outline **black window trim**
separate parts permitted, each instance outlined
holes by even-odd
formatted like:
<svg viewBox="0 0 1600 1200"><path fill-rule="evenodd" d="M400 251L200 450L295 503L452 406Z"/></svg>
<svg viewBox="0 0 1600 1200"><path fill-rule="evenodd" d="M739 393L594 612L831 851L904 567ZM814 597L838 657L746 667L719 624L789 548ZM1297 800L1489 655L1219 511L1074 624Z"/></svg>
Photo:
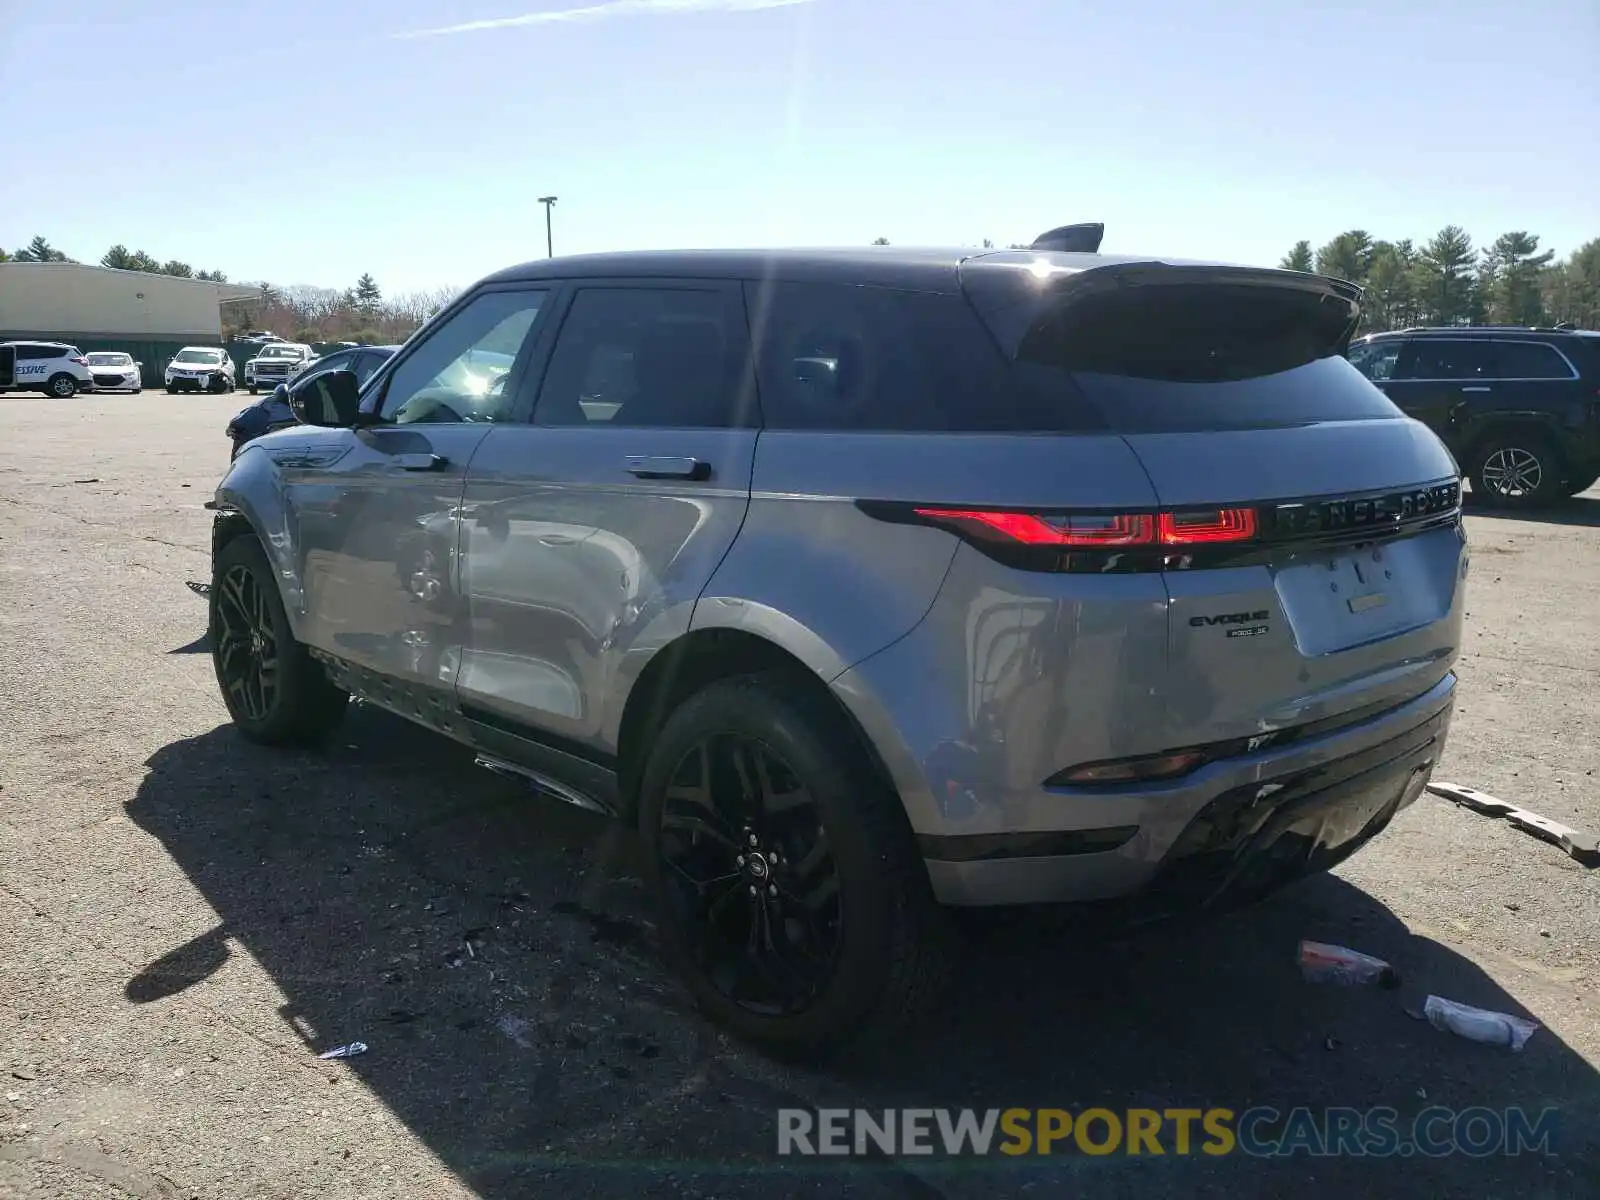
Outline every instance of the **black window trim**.
<svg viewBox="0 0 1600 1200"><path fill-rule="evenodd" d="M1493 375L1448 378L1394 377L1383 382L1405 384L1457 384L1467 381L1483 383L1559 383L1574 382L1583 378L1569 357L1555 343L1539 338L1482 337L1461 336L1439 336L1423 338L1412 337L1405 340L1412 350L1434 343L1500 344L1535 344L1548 347L1561 358L1570 373L1568 377L1516 377ZM1491 361L1497 365L1498 360L1491 357Z"/></svg>
<svg viewBox="0 0 1600 1200"><path fill-rule="evenodd" d="M509 424L526 423L521 413L531 406L524 392L530 375L529 368L544 347L558 314L564 315L563 299L568 288L564 281L542 279L494 283L470 289L431 319L378 367L362 389L359 409L367 426L378 429L395 427L395 422L378 419L393 374L454 317L482 296L498 293L528 294L541 293L545 297L535 317L533 335L525 340L507 376L505 391L512 399L505 420L489 424Z"/></svg>
<svg viewBox="0 0 1600 1200"><path fill-rule="evenodd" d="M578 294L586 290L696 291L716 294L732 305L730 312L736 316L734 331L742 337L743 364L740 386L746 389L751 403L744 423L711 427L610 425L606 423L542 426L548 429L594 429L638 433L642 430L674 428L690 429L759 430L765 428L755 364L754 338L744 291L747 280L722 276L581 276L563 277L558 281L562 289L561 303L552 310L552 319L546 329L534 370L529 370L523 381L523 394L518 396L518 413L507 422L534 425L536 411L550 363Z"/></svg>

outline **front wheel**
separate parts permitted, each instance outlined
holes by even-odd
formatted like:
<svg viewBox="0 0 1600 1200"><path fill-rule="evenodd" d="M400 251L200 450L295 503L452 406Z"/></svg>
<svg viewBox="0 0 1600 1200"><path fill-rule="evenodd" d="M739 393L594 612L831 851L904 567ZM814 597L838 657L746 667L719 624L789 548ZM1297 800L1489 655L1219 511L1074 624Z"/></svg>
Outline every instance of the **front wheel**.
<svg viewBox="0 0 1600 1200"><path fill-rule="evenodd" d="M682 704L655 739L641 779L639 823L646 847L645 874L660 913L664 948L703 1010L741 1036L784 1055L819 1055L892 1029L930 1004L944 983L947 929L898 798L877 771L832 699L808 681L781 672L715 682Z"/></svg>
<svg viewBox="0 0 1600 1200"><path fill-rule="evenodd" d="M1506 433L1494 435L1478 449L1470 475L1474 494L1489 506L1517 509L1531 509L1550 502L1561 494L1562 464L1547 439L1538 433L1513 430Z"/></svg>
<svg viewBox="0 0 1600 1200"><path fill-rule="evenodd" d="M258 389L255 385L251 384L248 388L249 394L254 395L258 394Z"/></svg>
<svg viewBox="0 0 1600 1200"><path fill-rule="evenodd" d="M48 394L57 398L64 399L73 397L78 392L78 384L76 379L68 373L62 372L51 377L48 382Z"/></svg>
<svg viewBox="0 0 1600 1200"><path fill-rule="evenodd" d="M349 696L332 683L323 667L294 639L274 574L258 541L243 535L225 544L214 558L209 627L214 669L227 709L243 736L265 745L319 741L340 722Z"/></svg>

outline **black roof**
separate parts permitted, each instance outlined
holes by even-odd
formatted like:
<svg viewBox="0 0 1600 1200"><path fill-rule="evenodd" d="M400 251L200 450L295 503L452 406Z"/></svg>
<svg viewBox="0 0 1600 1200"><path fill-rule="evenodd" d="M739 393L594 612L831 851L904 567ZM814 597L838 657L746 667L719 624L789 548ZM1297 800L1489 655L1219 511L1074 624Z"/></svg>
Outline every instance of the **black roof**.
<svg viewBox="0 0 1600 1200"><path fill-rule="evenodd" d="M749 279L778 279L794 282L832 282L950 292L959 290L959 273L978 265L1014 270L1043 261L1054 270L1078 271L1136 262L1186 263L1181 259L1051 251L868 246L848 248L802 248L759 250L702 250L613 252L536 260L499 271L482 282L523 282L574 277L648 278L661 277L740 280Z"/></svg>

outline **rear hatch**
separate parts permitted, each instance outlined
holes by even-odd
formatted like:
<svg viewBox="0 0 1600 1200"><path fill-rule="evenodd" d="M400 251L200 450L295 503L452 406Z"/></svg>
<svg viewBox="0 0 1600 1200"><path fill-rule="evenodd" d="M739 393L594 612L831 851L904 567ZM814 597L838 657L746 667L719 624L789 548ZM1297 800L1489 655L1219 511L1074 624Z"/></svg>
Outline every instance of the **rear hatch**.
<svg viewBox="0 0 1600 1200"><path fill-rule="evenodd" d="M1078 270L1068 264L1104 261L1082 256L995 255L972 260L962 273L969 295L1013 361L1023 403L1038 413L1037 425L1119 434L1148 475L1158 505L1148 553L1169 594L1167 730L1172 746L1247 736L1404 701L1429 689L1447 673L1460 645L1460 584L1466 569L1457 464L1430 430L1406 417L1342 357L1360 310L1358 288L1314 275L1199 264L1127 262Z"/></svg>

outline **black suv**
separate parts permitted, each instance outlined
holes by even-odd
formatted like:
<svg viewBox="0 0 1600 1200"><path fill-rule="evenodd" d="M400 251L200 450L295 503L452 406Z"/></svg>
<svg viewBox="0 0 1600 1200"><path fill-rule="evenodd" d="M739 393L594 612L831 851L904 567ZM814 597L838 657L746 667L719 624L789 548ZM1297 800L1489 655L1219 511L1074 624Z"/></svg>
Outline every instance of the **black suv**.
<svg viewBox="0 0 1600 1200"><path fill-rule="evenodd" d="M1482 502L1507 507L1532 507L1582 492L1600 479L1600 333L1567 329L1478 326L1410 329L1371 335L1351 343L1348 359L1409 415L1429 425L1448 445Z"/></svg>

